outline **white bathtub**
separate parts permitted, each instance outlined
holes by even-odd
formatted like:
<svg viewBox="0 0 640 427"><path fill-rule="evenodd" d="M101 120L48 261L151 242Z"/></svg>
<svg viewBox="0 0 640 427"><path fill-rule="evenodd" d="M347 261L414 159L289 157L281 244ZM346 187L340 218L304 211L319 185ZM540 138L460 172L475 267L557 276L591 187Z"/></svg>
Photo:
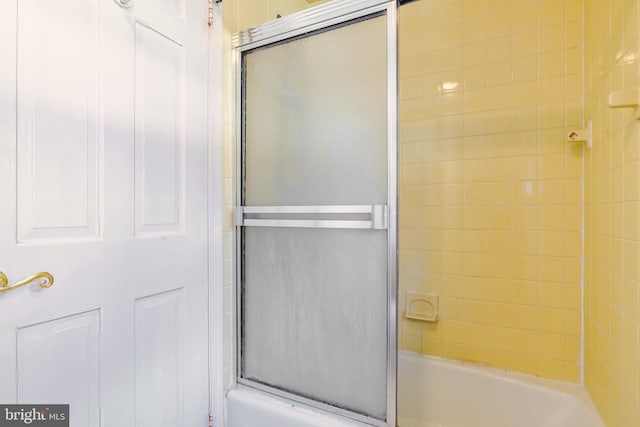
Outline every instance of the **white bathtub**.
<svg viewBox="0 0 640 427"><path fill-rule="evenodd" d="M366 425L328 414L323 413L314 409L285 402L257 391L241 388L228 391L226 401L226 427L361 427Z"/></svg>
<svg viewBox="0 0 640 427"><path fill-rule="evenodd" d="M541 379L521 374L509 373L493 368L465 364L433 357L401 352L399 356L398 375L399 384L398 401L398 427L605 427L584 390L576 385Z"/></svg>
<svg viewBox="0 0 640 427"><path fill-rule="evenodd" d="M409 353L400 352L399 359L398 427L605 427L583 389L574 385L540 379L520 374L506 373L495 368L481 367ZM226 404L226 427L355 427L363 424L282 401L265 394L248 389L235 389L228 392Z"/></svg>

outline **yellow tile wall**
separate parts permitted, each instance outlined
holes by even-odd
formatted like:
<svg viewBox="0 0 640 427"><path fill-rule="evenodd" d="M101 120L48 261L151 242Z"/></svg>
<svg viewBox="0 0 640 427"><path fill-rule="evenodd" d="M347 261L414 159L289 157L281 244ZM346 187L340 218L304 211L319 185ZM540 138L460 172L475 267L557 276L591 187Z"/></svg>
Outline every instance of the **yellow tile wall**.
<svg viewBox="0 0 640 427"><path fill-rule="evenodd" d="M640 176L640 142L638 138L638 123L629 109L613 110L606 107L609 92L638 87L639 23L639 0L585 0L585 90L586 117L594 120L594 147L586 154L585 189L586 203L585 232L585 386L609 427L640 426L640 349L639 254L640 228L639 224Z"/></svg>
<svg viewBox="0 0 640 427"><path fill-rule="evenodd" d="M404 311L404 289L432 292L441 295L440 320L434 324L409 320L400 314L400 343L403 349L450 358L474 361L538 376L577 382L581 372L582 225L583 217L583 150L565 143L567 131L583 127L583 0L424 0L400 8L400 313Z"/></svg>
<svg viewBox="0 0 640 427"><path fill-rule="evenodd" d="M234 341L233 316L233 293L234 271L233 266L235 230L233 215L235 207L235 103L235 66L232 59L231 37L235 32L275 19L277 15L285 16L308 7L306 0L224 0L222 5L223 21L223 148L223 207L224 211L223 262L224 309L225 369L225 386L232 385L234 376L233 365L235 345Z"/></svg>

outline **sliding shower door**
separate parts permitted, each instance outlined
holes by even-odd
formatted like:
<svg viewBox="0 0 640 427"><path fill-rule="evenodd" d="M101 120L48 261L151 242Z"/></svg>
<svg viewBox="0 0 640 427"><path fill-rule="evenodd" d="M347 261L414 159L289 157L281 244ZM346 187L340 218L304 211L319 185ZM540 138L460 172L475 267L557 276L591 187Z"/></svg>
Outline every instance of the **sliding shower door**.
<svg viewBox="0 0 640 427"><path fill-rule="evenodd" d="M241 103L239 115L238 210L238 383L375 425L395 425L396 161L396 70L395 5L384 1L338 1L254 30L237 35Z"/></svg>

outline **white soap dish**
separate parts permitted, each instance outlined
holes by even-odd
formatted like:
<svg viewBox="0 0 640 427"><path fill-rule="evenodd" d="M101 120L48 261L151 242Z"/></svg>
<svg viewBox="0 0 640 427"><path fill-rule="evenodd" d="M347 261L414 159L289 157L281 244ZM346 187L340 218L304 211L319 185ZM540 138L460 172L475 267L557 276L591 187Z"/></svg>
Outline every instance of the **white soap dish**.
<svg viewBox="0 0 640 427"><path fill-rule="evenodd" d="M405 291L406 302L405 315L406 318L430 322L436 322L437 320L439 304L439 294L425 293L414 291Z"/></svg>

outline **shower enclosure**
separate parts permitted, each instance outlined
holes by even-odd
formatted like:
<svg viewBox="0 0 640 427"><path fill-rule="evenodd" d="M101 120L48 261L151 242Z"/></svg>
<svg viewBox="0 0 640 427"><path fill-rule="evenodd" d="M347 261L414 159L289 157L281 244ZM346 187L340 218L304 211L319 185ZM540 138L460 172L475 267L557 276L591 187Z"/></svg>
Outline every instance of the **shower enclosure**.
<svg viewBox="0 0 640 427"><path fill-rule="evenodd" d="M336 1L235 35L234 44L238 69L237 235L236 244L237 355L236 360L237 384L376 426L396 426L396 303L397 285L396 202L397 146L396 3L389 0Z"/></svg>

